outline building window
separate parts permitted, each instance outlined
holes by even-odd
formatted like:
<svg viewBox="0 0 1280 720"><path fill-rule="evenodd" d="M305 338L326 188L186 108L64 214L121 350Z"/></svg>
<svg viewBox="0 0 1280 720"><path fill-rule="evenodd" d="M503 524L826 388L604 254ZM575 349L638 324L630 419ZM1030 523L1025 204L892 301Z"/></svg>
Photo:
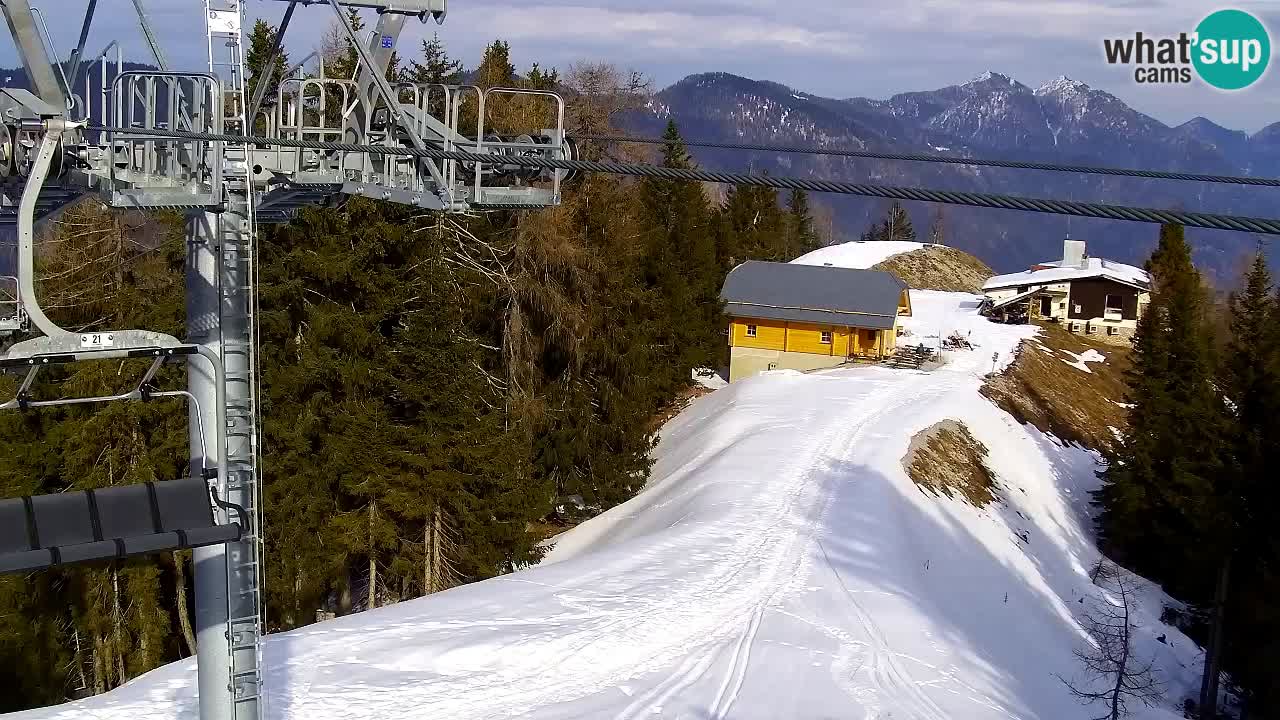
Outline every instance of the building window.
<svg viewBox="0 0 1280 720"><path fill-rule="evenodd" d="M1080 314L1082 312L1082 308L1080 304L1074 304L1074 311L1076 314Z"/></svg>
<svg viewBox="0 0 1280 720"><path fill-rule="evenodd" d="M757 337L757 326L752 324L746 325L746 337Z"/></svg>
<svg viewBox="0 0 1280 720"><path fill-rule="evenodd" d="M1107 294L1105 297L1105 306L1107 310L1123 311L1123 300L1122 296L1118 295Z"/></svg>
<svg viewBox="0 0 1280 720"><path fill-rule="evenodd" d="M820 336L820 342L823 344L832 344L832 331L821 331Z"/></svg>

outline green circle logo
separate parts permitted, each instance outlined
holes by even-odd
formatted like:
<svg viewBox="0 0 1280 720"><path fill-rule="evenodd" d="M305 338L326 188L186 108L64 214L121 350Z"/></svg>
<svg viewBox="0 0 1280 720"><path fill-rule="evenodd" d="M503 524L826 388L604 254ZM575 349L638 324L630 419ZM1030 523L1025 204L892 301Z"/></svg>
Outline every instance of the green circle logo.
<svg viewBox="0 0 1280 720"><path fill-rule="evenodd" d="M1192 60L1199 75L1208 84L1221 90L1238 90L1249 86L1261 77L1269 62L1271 51L1268 33L1260 21L1249 13L1234 9L1218 10L1204 18L1196 28L1196 37Z"/></svg>

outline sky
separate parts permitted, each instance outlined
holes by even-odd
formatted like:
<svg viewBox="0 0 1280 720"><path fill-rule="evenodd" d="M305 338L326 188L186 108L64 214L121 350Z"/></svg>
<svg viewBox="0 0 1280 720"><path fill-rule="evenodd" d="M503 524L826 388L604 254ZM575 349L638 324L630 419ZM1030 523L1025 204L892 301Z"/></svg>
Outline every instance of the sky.
<svg viewBox="0 0 1280 720"><path fill-rule="evenodd" d="M1196 81L1189 85L1138 85L1130 69L1106 65L1102 38L1190 32L1207 13L1225 6L1185 0L636 0L550 1L452 0L444 25L410 23L399 44L402 56L415 53L422 39L437 31L451 54L474 67L488 42L498 37L511 43L514 63L522 70L534 62L562 68L576 61L604 61L643 72L658 90L692 73L718 71L778 82L819 96L884 98L899 92L931 89L961 83L991 69L1035 88L1063 74L1115 94L1135 108L1173 126L1199 115L1230 128L1252 132L1280 119L1280 70L1273 66L1253 87L1232 93L1217 91ZM207 62L200 0L142 0L171 66L195 69ZM146 61L149 55L130 0L100 0L87 52L96 52L113 38L122 42L128 58ZM311 52L333 20L332 11L324 4L298 8L285 43L295 59ZM74 45L86 0L32 0L49 17L55 46L64 58ZM1280 43L1280 4L1272 0L1235 0L1231 6L1252 12L1267 24L1275 44ZM246 0L249 14L277 24L287 5L279 0ZM0 43L0 65L16 65L16 56L9 43Z"/></svg>

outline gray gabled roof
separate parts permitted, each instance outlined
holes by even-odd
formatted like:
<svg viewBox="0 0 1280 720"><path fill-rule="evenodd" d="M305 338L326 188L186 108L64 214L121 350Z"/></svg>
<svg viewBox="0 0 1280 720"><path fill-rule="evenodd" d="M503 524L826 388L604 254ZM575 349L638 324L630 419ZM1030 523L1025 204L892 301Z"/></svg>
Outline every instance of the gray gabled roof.
<svg viewBox="0 0 1280 720"><path fill-rule="evenodd" d="M728 274L720 298L726 303L725 312L732 316L879 329L888 329L894 327L901 295L908 285L890 272L757 261L749 261L736 267Z"/></svg>

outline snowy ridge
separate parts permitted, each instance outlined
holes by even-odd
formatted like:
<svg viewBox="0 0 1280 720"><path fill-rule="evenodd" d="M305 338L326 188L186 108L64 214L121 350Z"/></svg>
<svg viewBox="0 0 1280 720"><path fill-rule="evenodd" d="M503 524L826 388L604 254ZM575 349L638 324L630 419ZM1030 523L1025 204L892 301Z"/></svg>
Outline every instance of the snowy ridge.
<svg viewBox="0 0 1280 720"><path fill-rule="evenodd" d="M1036 89L1034 93L1038 96L1044 95L1079 96L1086 94L1091 88L1084 82L1070 79L1067 75L1062 75L1057 78Z"/></svg>
<svg viewBox="0 0 1280 720"><path fill-rule="evenodd" d="M867 269L896 255L914 251L925 247L924 243L905 241L852 241L817 249L791 261L795 264L810 265L830 265L836 267L859 269Z"/></svg>
<svg viewBox="0 0 1280 720"><path fill-rule="evenodd" d="M984 373L1006 364L1033 328L991 324L976 314L977 295L914 291L909 343L957 332L968 335L978 349L947 354L948 364L931 373L864 367L813 372L774 371L724 388L696 401L663 429L651 482L638 497L563 535L543 564L519 573L268 638L265 650L270 720L409 720L423 717L492 718L908 718L916 720L1080 717L1083 713L1056 676L1078 673L1071 650L1084 640L1075 618L1083 595L1097 593L1087 574L1097 555L1088 524L1088 490L1095 485L1096 456L1020 425L977 393ZM1005 502L984 509L922 492L907 478L901 462L915 433L947 418L963 422L986 447ZM193 662L169 665L104 696L19 717L108 720L195 720ZM1174 699L1195 685L1195 648L1182 634L1158 623L1161 594L1148 588L1135 612L1138 655L1153 658ZM1173 720L1172 706L1137 711L1139 720Z"/></svg>

